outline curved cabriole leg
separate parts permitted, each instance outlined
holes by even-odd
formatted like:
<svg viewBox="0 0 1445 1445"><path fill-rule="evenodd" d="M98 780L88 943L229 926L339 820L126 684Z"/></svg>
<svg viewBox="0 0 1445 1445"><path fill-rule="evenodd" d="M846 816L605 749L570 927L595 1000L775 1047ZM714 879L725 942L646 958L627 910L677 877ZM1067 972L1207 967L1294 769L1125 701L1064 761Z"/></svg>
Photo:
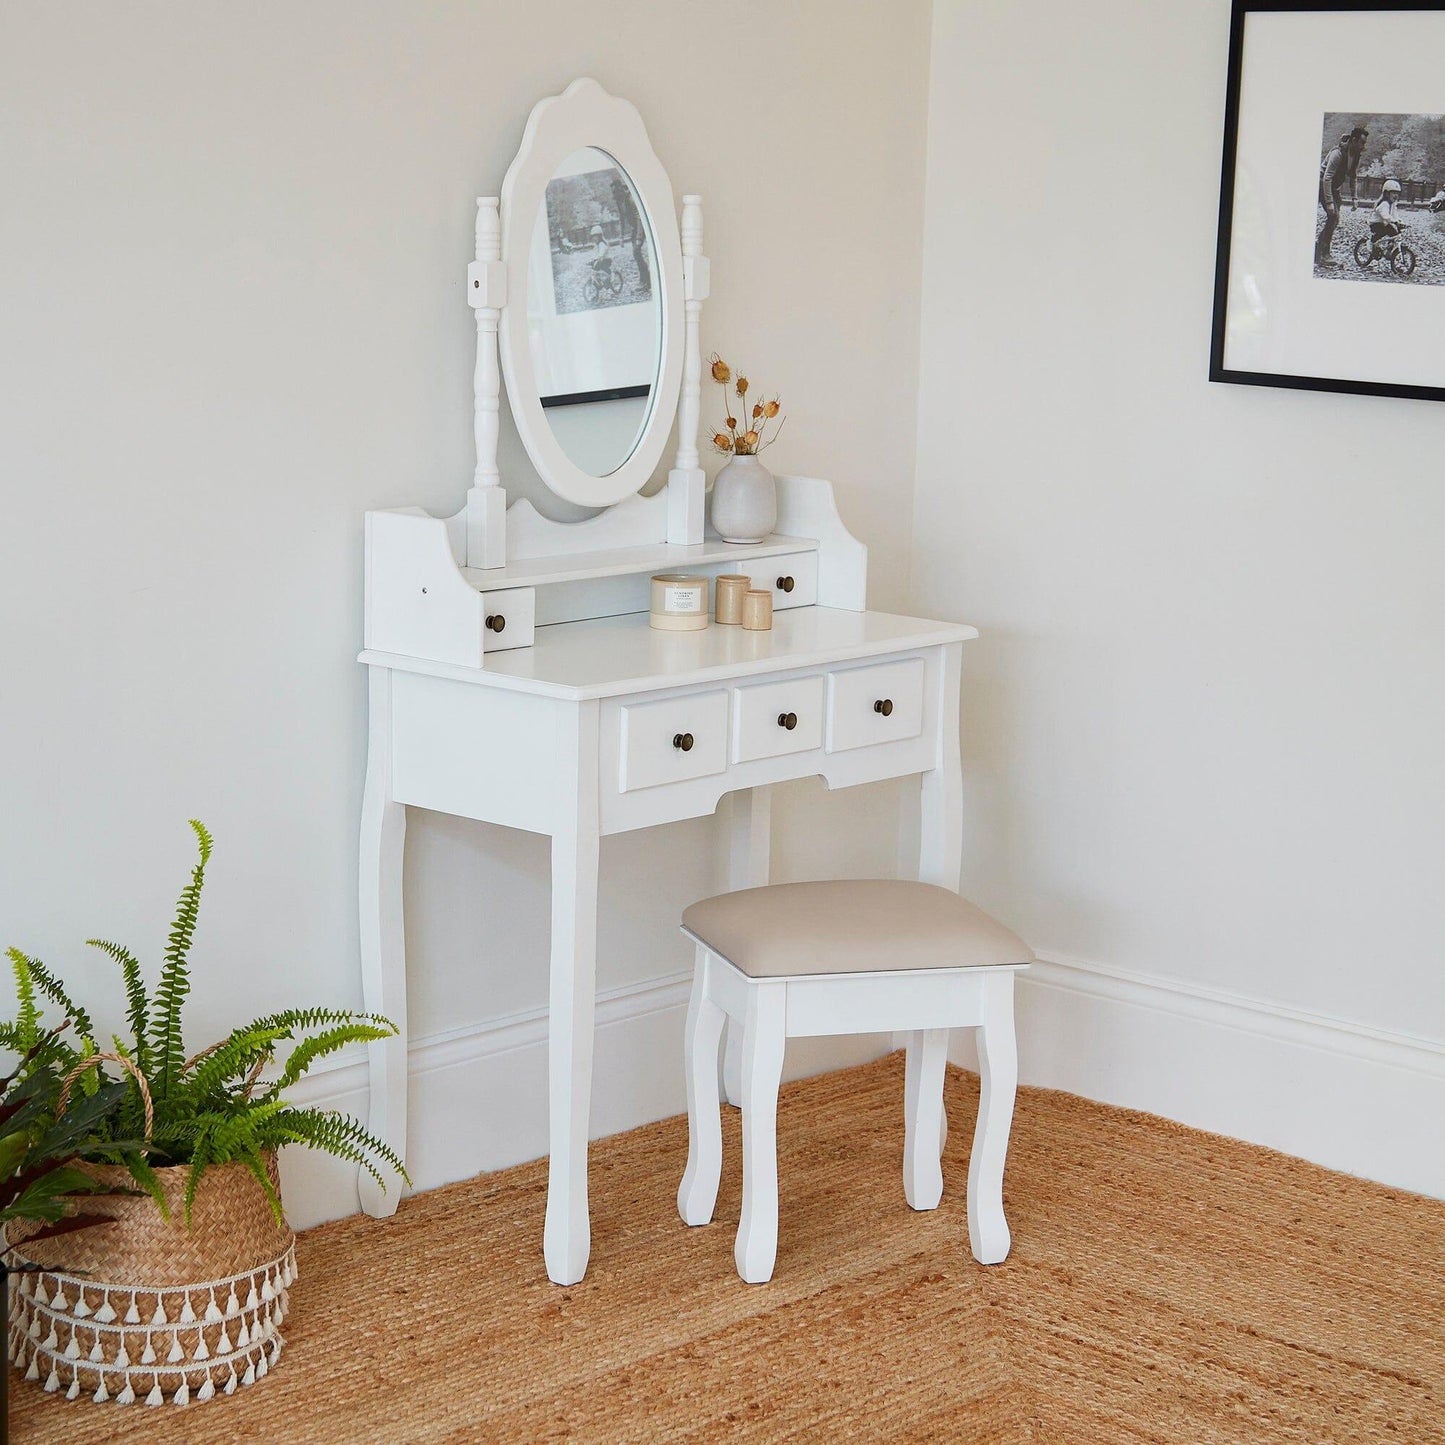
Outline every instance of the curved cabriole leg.
<svg viewBox="0 0 1445 1445"><path fill-rule="evenodd" d="M739 1275L748 1283L763 1283L771 1278L776 1257L778 1217L776 1129L777 1100L785 1048L785 986L764 984L751 987L743 1036L742 1119L743 1145L743 1192L741 1216L734 1254Z"/></svg>
<svg viewBox="0 0 1445 1445"><path fill-rule="evenodd" d="M707 951L699 946L686 1027L685 1060L689 1138L687 1166L678 1193L678 1210L686 1225L695 1226L708 1224L713 1216L723 1159L717 1060L724 1013L707 995Z"/></svg>
<svg viewBox="0 0 1445 1445"><path fill-rule="evenodd" d="M374 666L369 669L369 743L359 842L359 921L364 1005L367 1011L385 1015L397 1027L397 1035L369 1045L370 1131L405 1159L407 1095L407 1014L402 875L406 809L391 796L391 672ZM359 1200L366 1214L381 1218L395 1213L403 1186L394 1176L386 1190L364 1169L359 1174Z"/></svg>
<svg viewBox="0 0 1445 1445"><path fill-rule="evenodd" d="M905 1085L905 1137L903 1173L906 1199L911 1208L922 1211L936 1208L941 1198L943 1183L940 1155L943 1082L949 1033L945 1028L911 1031L907 1043Z"/></svg>
<svg viewBox="0 0 1445 1445"><path fill-rule="evenodd" d="M1002 1186L1017 1085L1017 1055L1013 1013L1014 973L1001 971L985 979L983 1021L976 1029L980 1070L980 1105L969 1169L967 1209L971 1252L980 1264L1001 1263L1009 1253L1011 1239L1003 1208Z"/></svg>

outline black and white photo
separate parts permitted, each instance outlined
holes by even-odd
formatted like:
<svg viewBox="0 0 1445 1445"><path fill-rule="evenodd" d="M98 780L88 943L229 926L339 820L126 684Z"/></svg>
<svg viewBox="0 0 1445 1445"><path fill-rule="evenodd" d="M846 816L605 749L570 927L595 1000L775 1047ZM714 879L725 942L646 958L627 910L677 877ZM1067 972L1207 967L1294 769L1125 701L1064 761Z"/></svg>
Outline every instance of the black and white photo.
<svg viewBox="0 0 1445 1445"><path fill-rule="evenodd" d="M1321 147L1319 208L1321 219L1314 250L1314 274L1321 279L1445 285L1445 114L1420 114L1329 112L1324 114Z"/></svg>
<svg viewBox="0 0 1445 1445"><path fill-rule="evenodd" d="M616 166L554 178L547 184L546 210L556 312L562 314L645 302L652 296L652 278L645 227L627 177Z"/></svg>

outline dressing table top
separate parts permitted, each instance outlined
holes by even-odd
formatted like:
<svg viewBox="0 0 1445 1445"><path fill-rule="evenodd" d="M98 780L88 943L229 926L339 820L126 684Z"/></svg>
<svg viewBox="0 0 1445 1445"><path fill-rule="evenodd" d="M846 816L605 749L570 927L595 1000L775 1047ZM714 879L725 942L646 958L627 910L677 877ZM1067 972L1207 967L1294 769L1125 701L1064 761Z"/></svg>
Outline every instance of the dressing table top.
<svg viewBox="0 0 1445 1445"><path fill-rule="evenodd" d="M473 683L477 685L578 700L621 695L876 656L975 638L978 632L970 626L874 612L811 606L776 613L771 631L751 632L738 627L711 625L704 631L673 633L651 629L646 612L538 627L533 646L488 656L486 668L465 667L372 650L359 654L363 663Z"/></svg>

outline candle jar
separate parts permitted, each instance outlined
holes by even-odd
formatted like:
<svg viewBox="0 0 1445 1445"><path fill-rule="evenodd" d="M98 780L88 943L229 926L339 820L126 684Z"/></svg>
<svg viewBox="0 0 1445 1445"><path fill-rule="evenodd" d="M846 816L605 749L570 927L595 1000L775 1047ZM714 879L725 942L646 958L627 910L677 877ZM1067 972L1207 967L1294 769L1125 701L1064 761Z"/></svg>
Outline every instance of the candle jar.
<svg viewBox="0 0 1445 1445"><path fill-rule="evenodd" d="M741 625L743 618L743 603L745 595L752 587L751 579L743 574L725 574L718 577L715 584L715 621L722 625Z"/></svg>
<svg viewBox="0 0 1445 1445"><path fill-rule="evenodd" d="M689 574L657 574L652 577L651 594L650 626L654 629L668 631L690 631L707 629L708 623L708 580L705 576Z"/></svg>
<svg viewBox="0 0 1445 1445"><path fill-rule="evenodd" d="M772 624L773 601L771 590L750 590L744 595L742 613L742 627L746 630L758 631L771 630Z"/></svg>

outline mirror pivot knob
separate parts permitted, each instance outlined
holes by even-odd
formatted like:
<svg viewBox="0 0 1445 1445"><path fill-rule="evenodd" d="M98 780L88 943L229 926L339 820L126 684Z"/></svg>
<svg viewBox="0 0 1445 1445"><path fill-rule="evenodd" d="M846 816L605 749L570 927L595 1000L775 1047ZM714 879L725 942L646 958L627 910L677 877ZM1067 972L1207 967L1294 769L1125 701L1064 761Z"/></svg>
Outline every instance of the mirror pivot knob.
<svg viewBox="0 0 1445 1445"><path fill-rule="evenodd" d="M884 699L876 700L874 704L874 711L886 717L891 715L893 711L893 704L892 699Z"/></svg>

